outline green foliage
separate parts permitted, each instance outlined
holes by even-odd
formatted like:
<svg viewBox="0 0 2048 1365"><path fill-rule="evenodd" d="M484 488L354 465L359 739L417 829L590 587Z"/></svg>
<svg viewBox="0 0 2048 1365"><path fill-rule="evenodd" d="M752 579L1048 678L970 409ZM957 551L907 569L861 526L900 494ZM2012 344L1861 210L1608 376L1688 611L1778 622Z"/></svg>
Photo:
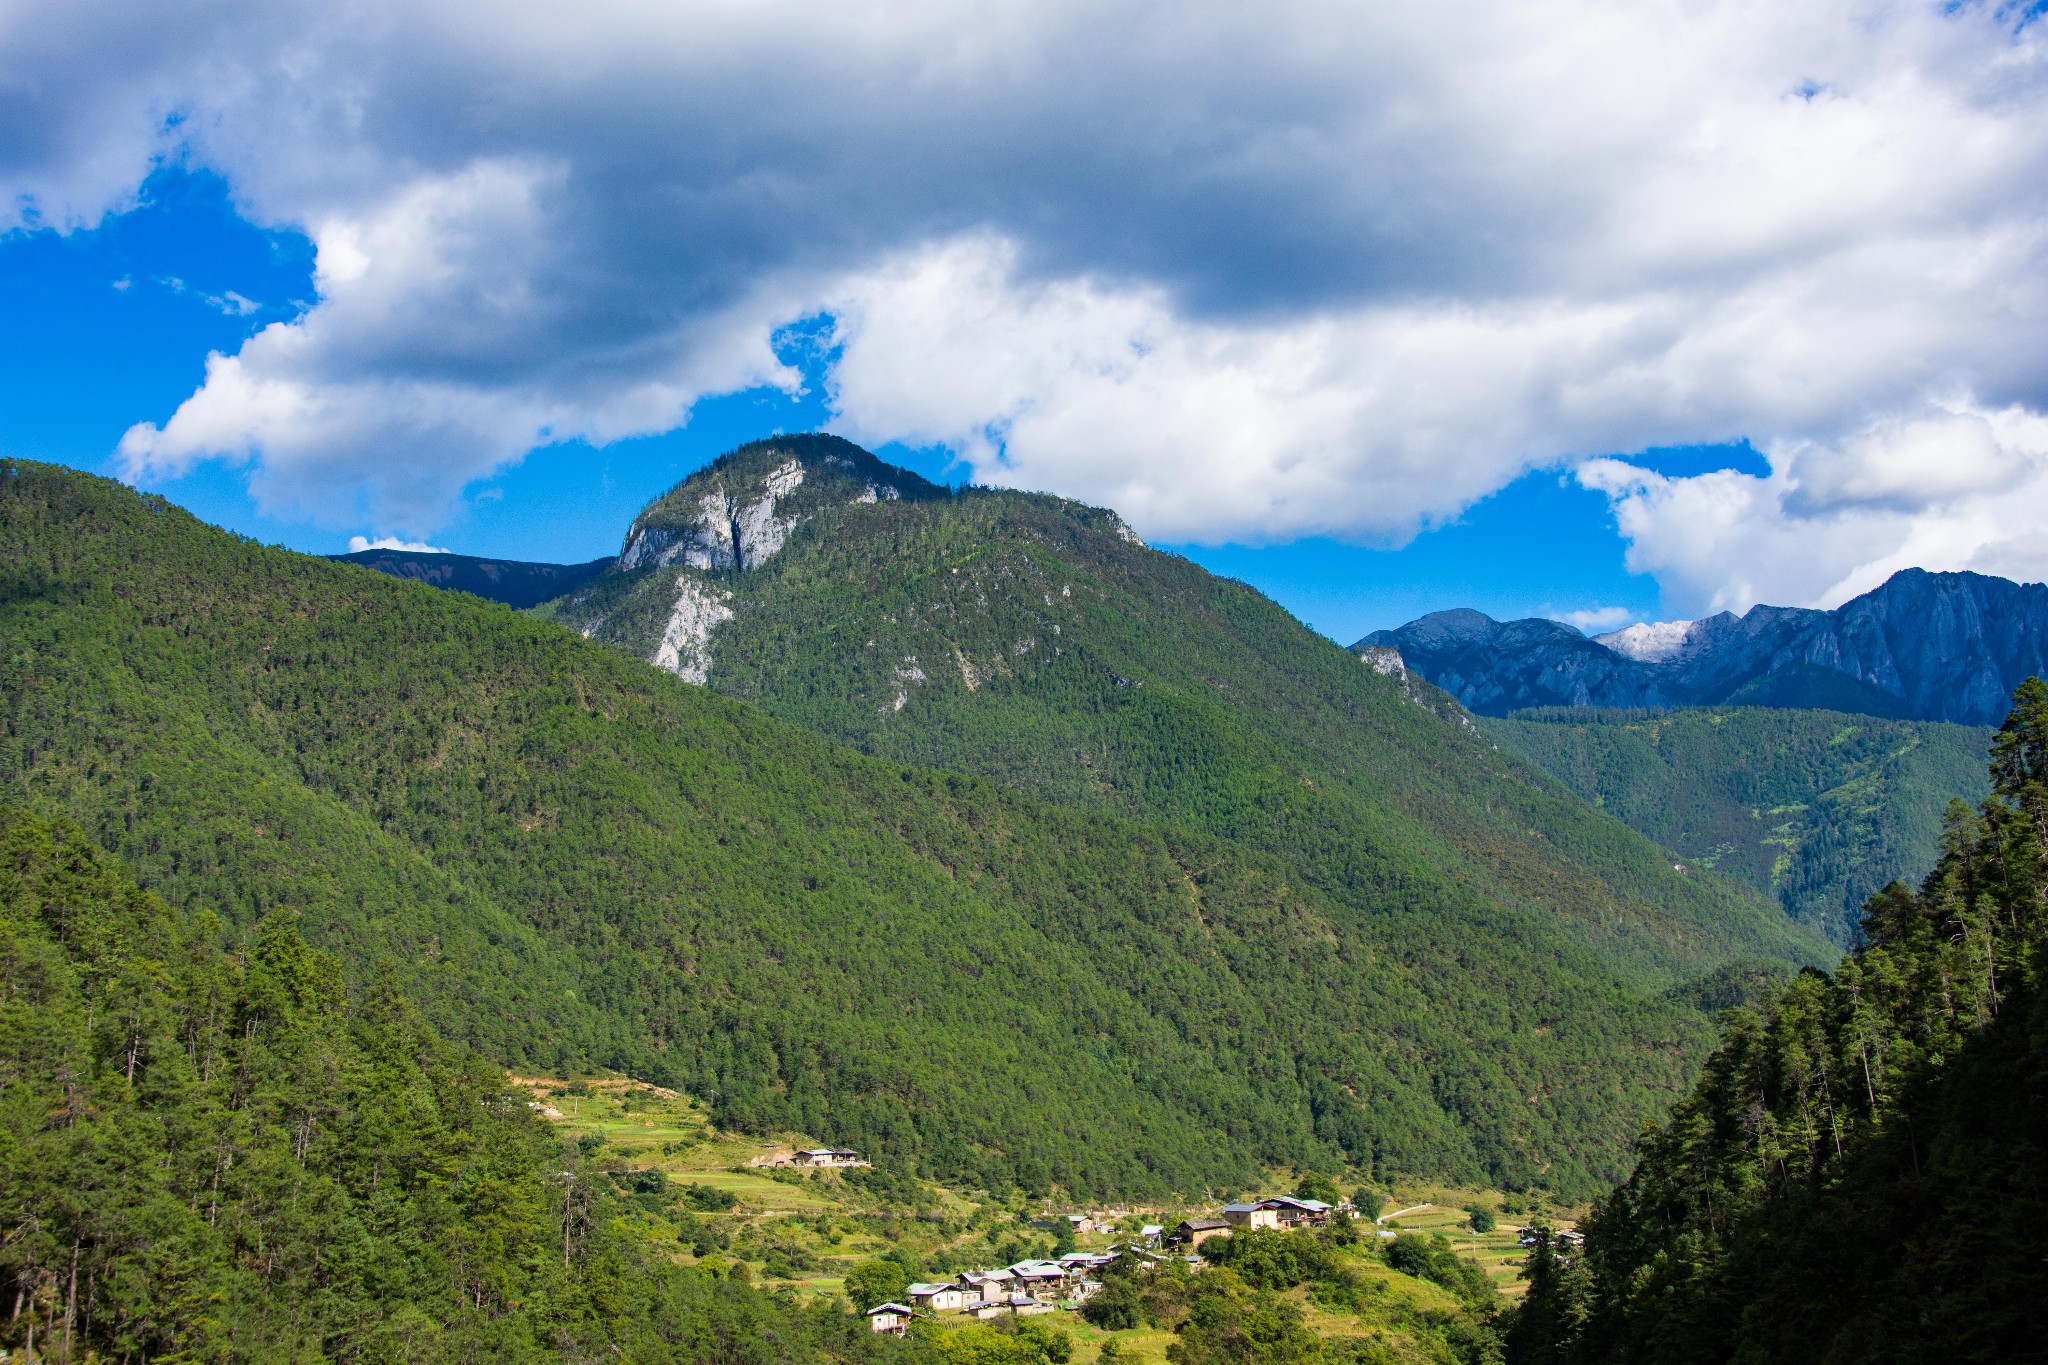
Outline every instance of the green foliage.
<svg viewBox="0 0 2048 1365"><path fill-rule="evenodd" d="M18 1288L20 1310L0 1326L0 1341L39 1360L404 1361L702 1360L698 1343L723 1338L757 1361L875 1360L899 1354L842 1313L793 1312L749 1291L674 1266L673 1249L623 1234L610 1182L553 1139L494 1068L441 1042L387 977L351 1006L334 965L297 936L291 911L274 911L237 937L212 913L182 914L135 886L74 829L0 806L0 1275Z"/></svg>
<svg viewBox="0 0 2048 1365"><path fill-rule="evenodd" d="M1110 1331L1135 1329L1143 1323L1139 1288L1132 1277L1118 1276L1104 1280L1103 1288L1082 1306L1081 1312L1084 1319L1096 1327Z"/></svg>
<svg viewBox="0 0 2048 1365"><path fill-rule="evenodd" d="M862 1262L851 1269L845 1277L845 1293L857 1309L868 1310L882 1303L900 1301L909 1282L904 1268L896 1259L876 1258Z"/></svg>
<svg viewBox="0 0 2048 1365"><path fill-rule="evenodd" d="M1492 1209L1482 1205L1474 1205L1467 1208L1470 1219L1470 1225L1475 1233L1483 1234L1492 1232L1496 1226L1496 1215Z"/></svg>
<svg viewBox="0 0 2048 1365"><path fill-rule="evenodd" d="M716 1212L731 1208L738 1202L737 1197L729 1191L699 1183L690 1183L683 1192L692 1208L709 1212Z"/></svg>
<svg viewBox="0 0 2048 1365"><path fill-rule="evenodd" d="M1369 1186L1361 1186L1353 1192L1352 1203L1362 1216L1375 1220L1386 1206L1387 1198L1384 1192Z"/></svg>
<svg viewBox="0 0 2048 1365"><path fill-rule="evenodd" d="M1317 1280L1333 1278L1338 1273L1340 1257L1331 1244L1322 1237L1302 1232L1250 1228L1205 1244L1205 1257L1216 1265L1227 1266L1249 1284L1260 1289L1283 1290Z"/></svg>
<svg viewBox="0 0 2048 1365"><path fill-rule="evenodd" d="M1938 858L1941 809L1957 793L1978 800L1987 792L1981 761L1988 731L1959 725L1898 721L1835 712L1728 707L1648 713L1545 709L1480 722L1485 733L1595 804L1683 856L1691 869L1712 869L1750 884L1782 905L1787 914L1847 947L1855 942L1860 906L1893 880L1920 878Z"/></svg>
<svg viewBox="0 0 2048 1365"><path fill-rule="evenodd" d="M1342 1195L1335 1180L1326 1175L1310 1172L1302 1175L1295 1186L1294 1195L1299 1198L1317 1200L1334 1205L1342 1202Z"/></svg>
<svg viewBox="0 0 2048 1365"><path fill-rule="evenodd" d="M1862 926L1870 941L1829 976L1805 972L1762 1006L1735 1011L1694 1092L1645 1137L1635 1175L1594 1209L1583 1254L1545 1244L1530 1259L1531 1290L1515 1330L1520 1360L1627 1361L2010 1359L2036 1353L2048 1322L2048 1265L2034 1252L2048 1218L2048 998L2042 987L2048 843L2048 687L2029 679L1991 748L1992 795L1975 811L1956 801L1945 816L1939 860L1917 891L1894 883L1868 901Z"/></svg>
<svg viewBox="0 0 2048 1365"><path fill-rule="evenodd" d="M441 1033L504 1065L569 1073L606 1066L707 1099L725 1130L798 1130L874 1152L879 1168L997 1190L1158 1193L1246 1183L1262 1165L1422 1172L1586 1190L1622 1169L1623 1135L1668 1102L1711 1032L1696 1007L1654 989L1760 937L1746 904L1672 877L1639 838L1534 785L1477 739L1444 724L1248 591L1153 555L1133 580L1107 526L1045 499L936 498L897 509L939 519L908 567L942 550L973 591L1005 589L975 549L1038 537L1074 560L1045 560L1009 588L1072 586L1094 645L1005 657L1053 663L1025 711L1052 726L1096 716L1120 773L1095 799L1055 781L1088 769L1022 719L980 709L999 688L949 691L932 725L902 732L903 757L943 758L945 733L999 741L1083 810L1054 808L990 782L863 757L526 615L216 533L160 501L71 472L21 462L0 468L0 791L45 814L71 813L174 907L214 909L238 929L284 907L359 990L387 971ZM911 604L906 587L824 575L815 602L754 641L755 663L842 669L808 642ZM1165 669L1160 642L1182 618L1240 643ZM893 530L845 508L863 565L884 564ZM1245 719L1232 690L1301 699ZM1146 675L1143 689L1106 682L1109 662ZM1296 682L1242 671L1270 653ZM790 550L764 572L815 562Z"/></svg>
<svg viewBox="0 0 2048 1365"><path fill-rule="evenodd" d="M1008 1319L999 1327L978 1323L934 1333L929 1337L940 1359L948 1365L1066 1365L1074 1353L1070 1334L1032 1319Z"/></svg>
<svg viewBox="0 0 2048 1365"><path fill-rule="evenodd" d="M1383 1254L1388 1265L1403 1273L1435 1283L1474 1307L1492 1305L1498 1293L1483 1270L1475 1263L1457 1255L1448 1241L1439 1234L1404 1233L1385 1245Z"/></svg>

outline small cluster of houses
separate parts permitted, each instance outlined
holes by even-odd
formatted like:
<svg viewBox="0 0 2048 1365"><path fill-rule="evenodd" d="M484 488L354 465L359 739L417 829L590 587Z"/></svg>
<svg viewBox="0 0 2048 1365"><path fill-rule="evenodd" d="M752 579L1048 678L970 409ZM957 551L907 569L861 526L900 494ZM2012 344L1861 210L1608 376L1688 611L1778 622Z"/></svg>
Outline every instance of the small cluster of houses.
<svg viewBox="0 0 2048 1365"><path fill-rule="evenodd" d="M1155 1250L1162 1243L1192 1254L1206 1240L1256 1228L1287 1230L1326 1226L1336 1217L1357 1218L1357 1211L1348 1203L1334 1205L1310 1199L1280 1197L1226 1206L1217 1218L1184 1220L1169 1233L1162 1225L1144 1225L1136 1242L1115 1246L1103 1252L1074 1252L1053 1260L1027 1260L994 1270L963 1272L950 1281L909 1285L905 1303L884 1303L867 1312L872 1331L903 1334L915 1316L956 1313L987 1319L1006 1315L1027 1316L1054 1313L1059 1307L1083 1304L1103 1287L1093 1275L1125 1253L1154 1262L1166 1259ZM1090 1232L1096 1224L1086 1215L1069 1215L1067 1222L1077 1232Z"/></svg>
<svg viewBox="0 0 2048 1365"><path fill-rule="evenodd" d="M1183 1220L1168 1239L1170 1244L1193 1250L1212 1238L1231 1236L1235 1231L1258 1229L1291 1230L1327 1226L1336 1218L1358 1218L1358 1212L1348 1201L1334 1205L1317 1200L1291 1197L1277 1197L1259 1201L1225 1206L1216 1218Z"/></svg>

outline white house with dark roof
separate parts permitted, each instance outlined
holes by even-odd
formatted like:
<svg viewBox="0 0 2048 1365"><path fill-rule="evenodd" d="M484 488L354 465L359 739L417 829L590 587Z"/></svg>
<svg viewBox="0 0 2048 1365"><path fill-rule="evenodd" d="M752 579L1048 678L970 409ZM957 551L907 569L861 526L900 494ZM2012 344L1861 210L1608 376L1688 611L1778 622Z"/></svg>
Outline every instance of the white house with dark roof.
<svg viewBox="0 0 2048 1365"><path fill-rule="evenodd" d="M868 1310L865 1315L869 1322L871 1332L904 1335L914 1315L914 1311L909 1305L891 1302L882 1304Z"/></svg>
<svg viewBox="0 0 2048 1365"><path fill-rule="evenodd" d="M1221 1211L1222 1219L1234 1229L1277 1229L1280 1225L1279 1211L1268 1201L1227 1205Z"/></svg>

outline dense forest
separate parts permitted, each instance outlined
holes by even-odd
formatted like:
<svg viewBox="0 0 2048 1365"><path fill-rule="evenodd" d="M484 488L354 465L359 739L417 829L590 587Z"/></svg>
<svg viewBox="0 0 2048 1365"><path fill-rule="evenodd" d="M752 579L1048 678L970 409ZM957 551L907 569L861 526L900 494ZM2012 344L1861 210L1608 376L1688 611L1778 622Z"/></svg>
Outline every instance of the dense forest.
<svg viewBox="0 0 2048 1365"><path fill-rule="evenodd" d="M1894 880L1919 881L1940 855L1942 812L1952 798L1979 800L1988 792L1981 757L1992 730L1941 723L1902 721L1835 712L1747 706L1644 712L1551 707L1478 722L1484 732L1593 803L1688 859L1689 866L1716 869L1778 900L1787 914L1846 948L1855 944L1864 901Z"/></svg>
<svg viewBox="0 0 2048 1365"><path fill-rule="evenodd" d="M1097 1194L1229 1187L1266 1165L1402 1171L1587 1194L1621 1176L1630 1134L1674 1099L1713 1036L1709 1010L1751 977L1745 958L1793 953L1772 909L1706 890L1673 905L1618 891L1559 907L1498 899L1472 862L1430 842L1345 844L1306 821L1334 865L1313 872L1228 832L1045 805L991 782L862 756L549 624L482 601L252 544L108 481L22 462L0 468L0 792L39 814L72 818L174 908L212 911L238 931L287 909L359 990L386 972L444 1036L501 1064L562 1070L605 1066L701 1096L730 1129L807 1131L970 1186ZM1389 686L1357 703L1364 723L1458 733ZM1307 773L1244 795L1285 824ZM1639 836L1605 822L1557 827L1628 847ZM1516 849L1498 824L1484 838L1505 857ZM1469 741L1478 786L1490 749Z"/></svg>
<svg viewBox="0 0 2048 1365"><path fill-rule="evenodd" d="M239 935L211 912L180 913L139 888L74 829L0 806L0 1282L13 1290L0 1341L32 1360L403 1361L855 1362L937 1357L870 1332L838 1308L800 1309L734 1281L676 1266L668 1248L633 1236L612 1183L535 1119L498 1070L441 1042L389 978L349 1000L336 965L301 940L289 912L273 912Z"/></svg>
<svg viewBox="0 0 2048 1365"><path fill-rule="evenodd" d="M1869 899L1862 923L1868 942L1832 973L1804 972L1766 1004L1734 1011L1693 1092L1644 1140L1636 1173L1594 1209L1582 1255L1544 1244L1531 1259L1532 1289L1513 1336L1520 1362L1981 1361L2039 1359L2048 1325L2048 1263L2041 1254L2048 1217L2048 1002L2043 977L2048 885L2048 684L2024 682L1990 749L1991 794L1976 810L1958 801L1947 811L1940 860L1916 890L1896 883Z"/></svg>

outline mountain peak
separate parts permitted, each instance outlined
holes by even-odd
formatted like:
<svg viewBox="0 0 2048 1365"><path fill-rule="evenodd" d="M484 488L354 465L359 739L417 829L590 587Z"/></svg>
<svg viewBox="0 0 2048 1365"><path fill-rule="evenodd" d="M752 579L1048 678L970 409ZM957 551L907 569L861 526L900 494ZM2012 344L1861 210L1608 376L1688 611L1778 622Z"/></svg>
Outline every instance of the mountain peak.
<svg viewBox="0 0 2048 1365"><path fill-rule="evenodd" d="M621 572L679 564L711 572L743 572L771 558L801 521L826 506L946 497L949 491L907 470L887 464L852 442L825 433L771 437L742 445L693 474L644 508L628 529L618 564Z"/></svg>
<svg viewBox="0 0 2048 1365"><path fill-rule="evenodd" d="M1684 652L1692 637L1695 622L1690 620L1639 623L1593 637L1595 641L1624 656L1645 663L1662 663L1672 660Z"/></svg>

